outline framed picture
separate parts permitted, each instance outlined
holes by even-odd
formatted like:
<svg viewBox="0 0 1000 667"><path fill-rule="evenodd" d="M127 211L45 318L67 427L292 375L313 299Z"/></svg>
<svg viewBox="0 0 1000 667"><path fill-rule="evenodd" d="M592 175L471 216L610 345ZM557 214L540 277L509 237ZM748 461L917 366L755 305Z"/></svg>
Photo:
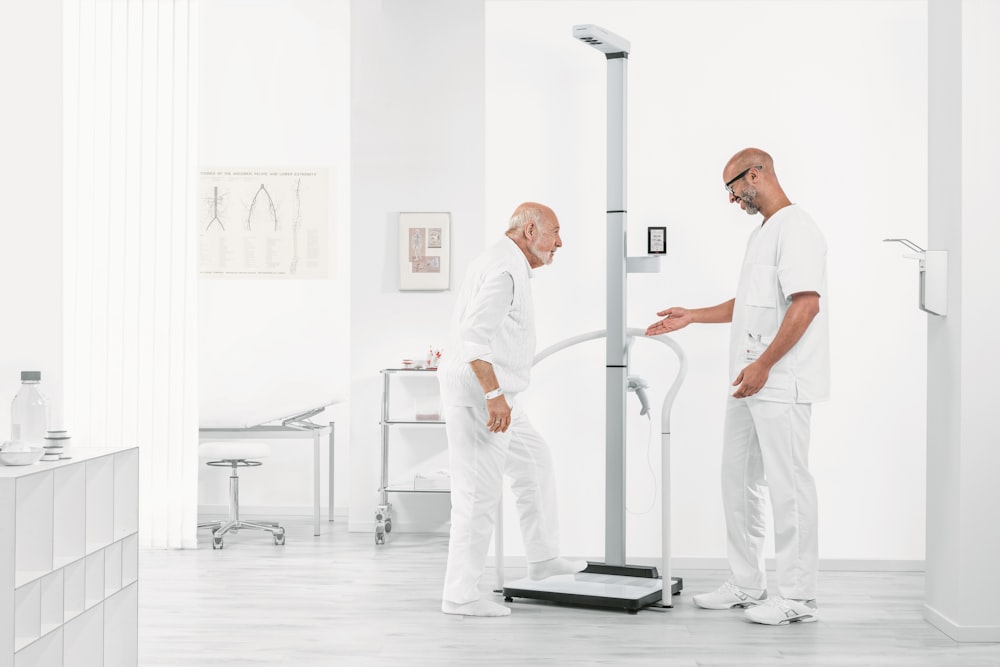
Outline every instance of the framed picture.
<svg viewBox="0 0 1000 667"><path fill-rule="evenodd" d="M450 213L423 213L401 212L398 218L398 227L400 291L417 291L448 290L450 285Z"/></svg>
<svg viewBox="0 0 1000 667"><path fill-rule="evenodd" d="M666 254L666 227L647 227L648 238L648 254Z"/></svg>

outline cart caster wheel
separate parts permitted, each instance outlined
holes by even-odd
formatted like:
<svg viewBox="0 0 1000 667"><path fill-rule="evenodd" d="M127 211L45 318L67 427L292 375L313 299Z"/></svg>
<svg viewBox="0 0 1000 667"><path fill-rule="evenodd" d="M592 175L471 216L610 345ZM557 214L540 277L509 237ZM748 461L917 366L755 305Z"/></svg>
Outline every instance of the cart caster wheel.
<svg viewBox="0 0 1000 667"><path fill-rule="evenodd" d="M509 603L513 602L513 598L508 596L505 596L504 601Z"/></svg>
<svg viewBox="0 0 1000 667"><path fill-rule="evenodd" d="M391 520L387 519L386 519L384 523L385 525L385 531L386 533L390 533L392 528Z"/></svg>
<svg viewBox="0 0 1000 667"><path fill-rule="evenodd" d="M384 545L385 543L385 538L384 533L378 532L377 532L375 536L375 544L378 545Z"/></svg>
<svg viewBox="0 0 1000 667"><path fill-rule="evenodd" d="M279 545L280 546L285 544L285 537L284 533L280 533L282 534L274 535L274 541L275 545Z"/></svg>
<svg viewBox="0 0 1000 667"><path fill-rule="evenodd" d="M213 537L213 550L218 549L223 549L223 537Z"/></svg>

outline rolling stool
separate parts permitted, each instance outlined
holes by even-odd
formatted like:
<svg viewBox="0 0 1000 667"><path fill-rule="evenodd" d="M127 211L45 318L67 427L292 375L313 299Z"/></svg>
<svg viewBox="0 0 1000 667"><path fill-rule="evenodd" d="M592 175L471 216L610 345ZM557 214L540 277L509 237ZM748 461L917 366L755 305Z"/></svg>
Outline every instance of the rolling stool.
<svg viewBox="0 0 1000 667"><path fill-rule="evenodd" d="M209 527L213 529L213 549L223 549L223 536L230 531L237 532L240 528L263 530L271 532L276 545L283 545L285 541L285 530L277 523L264 524L239 520L239 485L238 468L259 466L262 462L255 460L269 456L269 444L247 440L235 440L233 441L211 441L201 444L199 448L199 456L213 459L207 462L208 466L231 467L229 487L229 515L227 521L218 521L198 524L198 528Z"/></svg>

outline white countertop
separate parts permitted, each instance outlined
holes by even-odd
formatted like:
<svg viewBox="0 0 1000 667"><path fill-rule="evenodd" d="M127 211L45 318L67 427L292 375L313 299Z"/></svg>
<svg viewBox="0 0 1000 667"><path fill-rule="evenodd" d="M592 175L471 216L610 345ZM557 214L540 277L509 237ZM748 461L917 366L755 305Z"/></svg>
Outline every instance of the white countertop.
<svg viewBox="0 0 1000 667"><path fill-rule="evenodd" d="M130 447L96 447L77 445L70 445L65 451L71 458L52 461L38 461L30 465L16 466L9 466L0 464L0 479L18 478L33 474L44 472L69 465L139 448L134 446Z"/></svg>

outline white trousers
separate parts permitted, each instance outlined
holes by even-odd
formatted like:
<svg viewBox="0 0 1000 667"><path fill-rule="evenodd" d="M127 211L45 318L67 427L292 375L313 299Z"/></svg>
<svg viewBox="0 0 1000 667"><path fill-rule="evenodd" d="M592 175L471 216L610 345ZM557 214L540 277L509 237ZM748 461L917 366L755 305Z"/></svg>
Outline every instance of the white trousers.
<svg viewBox="0 0 1000 667"><path fill-rule="evenodd" d="M753 398L737 399L729 397L726 412L722 458L722 495L726 519L728 555L734 583L741 588L767 589L764 553L765 521L764 485L768 488L773 514L778 592L781 597L797 599L815 599L818 566L817 501L815 482L808 468L811 404L780 403Z"/></svg>
<svg viewBox="0 0 1000 667"><path fill-rule="evenodd" d="M457 604L465 604L480 599L479 587L494 526L496 510L501 497L504 473L511 478L511 488L514 493L528 562L533 563L559 556L556 493L552 461L548 446L532 426L520 406L513 405L510 428L504 433L492 433L486 428L487 414L484 407L444 406L451 473L451 522L448 558L442 599Z"/></svg>

